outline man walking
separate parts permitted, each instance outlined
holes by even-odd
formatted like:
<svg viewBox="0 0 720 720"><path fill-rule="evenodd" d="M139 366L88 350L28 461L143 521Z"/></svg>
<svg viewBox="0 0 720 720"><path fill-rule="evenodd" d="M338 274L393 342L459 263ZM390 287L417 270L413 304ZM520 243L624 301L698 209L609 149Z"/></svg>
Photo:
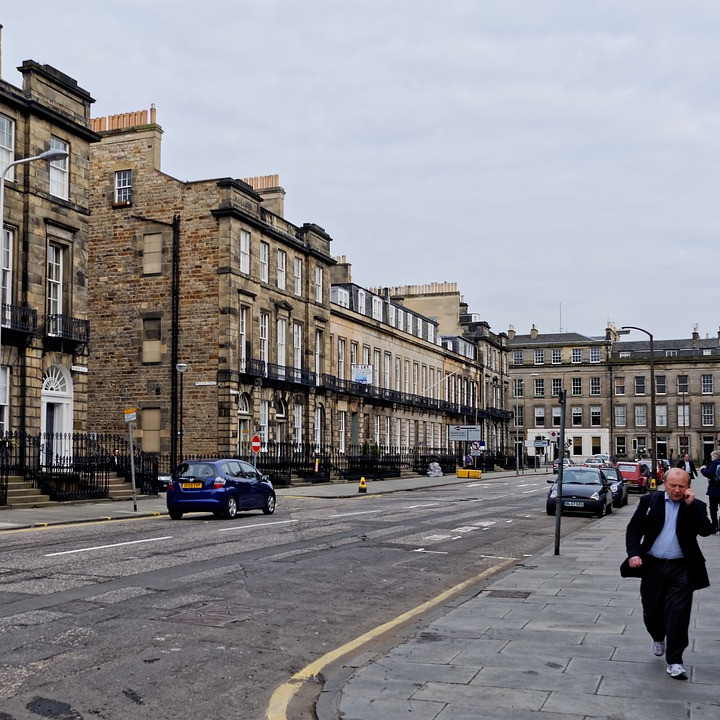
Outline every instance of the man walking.
<svg viewBox="0 0 720 720"><path fill-rule="evenodd" d="M664 491L642 496L626 529L626 546L630 568L643 568L640 588L644 624L652 639L652 652L659 657L665 654L668 675L676 679L688 679L683 663L683 653L688 644L688 634L693 592L710 585L704 558L697 542L697 536L709 536L714 532L705 503L696 499L690 485L690 477L684 469L672 468L665 476Z"/></svg>
<svg viewBox="0 0 720 720"><path fill-rule="evenodd" d="M678 462L677 467L682 469L686 471L691 481L697 476L697 471L695 467L694 463L690 458L689 454L684 454L682 459Z"/></svg>

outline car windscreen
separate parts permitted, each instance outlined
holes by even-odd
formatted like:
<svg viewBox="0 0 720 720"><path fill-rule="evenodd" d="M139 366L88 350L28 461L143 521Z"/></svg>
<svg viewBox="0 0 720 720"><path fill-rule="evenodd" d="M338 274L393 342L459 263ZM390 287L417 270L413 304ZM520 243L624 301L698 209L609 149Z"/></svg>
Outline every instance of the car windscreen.
<svg viewBox="0 0 720 720"><path fill-rule="evenodd" d="M621 477L619 471L614 468L603 468L601 472L608 480L613 481L619 480Z"/></svg>
<svg viewBox="0 0 720 720"><path fill-rule="evenodd" d="M619 471L621 471L632 472L636 470L637 466L633 463L634 464L626 464L620 463L616 466Z"/></svg>
<svg viewBox="0 0 720 720"><path fill-rule="evenodd" d="M594 485L602 484L598 474L594 472L581 472L572 469L564 470L563 477L563 483Z"/></svg>

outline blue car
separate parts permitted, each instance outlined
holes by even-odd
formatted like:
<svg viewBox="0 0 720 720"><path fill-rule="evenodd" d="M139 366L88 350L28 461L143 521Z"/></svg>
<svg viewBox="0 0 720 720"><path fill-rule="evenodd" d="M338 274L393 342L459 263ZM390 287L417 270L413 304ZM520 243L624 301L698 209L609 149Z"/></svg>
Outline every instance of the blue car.
<svg viewBox="0 0 720 720"><path fill-rule="evenodd" d="M186 512L211 512L217 517L235 518L238 512L249 510L261 510L266 514L273 514L276 504L276 497L274 489L267 475L262 474L254 467L245 461L234 459L221 459L217 460L194 460L181 463L173 474L167 488L166 502L170 518L178 521Z"/></svg>

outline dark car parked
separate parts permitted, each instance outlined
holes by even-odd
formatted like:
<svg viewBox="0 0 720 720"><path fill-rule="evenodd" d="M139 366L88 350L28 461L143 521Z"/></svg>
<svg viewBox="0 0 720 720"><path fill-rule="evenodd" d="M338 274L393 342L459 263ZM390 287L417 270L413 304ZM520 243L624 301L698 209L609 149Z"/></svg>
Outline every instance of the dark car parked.
<svg viewBox="0 0 720 720"><path fill-rule="evenodd" d="M618 508L628 505L628 490L627 483L624 477L615 467L609 466L603 466L601 469L610 484L611 489L613 496L613 507Z"/></svg>
<svg viewBox="0 0 720 720"><path fill-rule="evenodd" d="M262 474L254 467L245 461L234 459L184 461L179 465L168 484L166 500L169 514L172 520L179 520L186 512L211 512L217 517L234 518L239 511L259 509L266 514L271 514L275 511L276 497L274 489L267 475Z"/></svg>
<svg viewBox="0 0 720 720"><path fill-rule="evenodd" d="M595 514L599 517L612 513L613 494L608 480L600 468L571 467L564 469L561 505L563 513L568 512L582 512ZM556 511L557 493L557 481L549 480L552 484L546 500L546 510L548 515L554 515Z"/></svg>

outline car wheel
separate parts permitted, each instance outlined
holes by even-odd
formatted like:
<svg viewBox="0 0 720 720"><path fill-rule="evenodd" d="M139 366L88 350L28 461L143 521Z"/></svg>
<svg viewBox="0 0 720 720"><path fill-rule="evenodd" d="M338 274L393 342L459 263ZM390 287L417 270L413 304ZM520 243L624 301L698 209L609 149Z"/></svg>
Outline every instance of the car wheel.
<svg viewBox="0 0 720 720"><path fill-rule="evenodd" d="M184 514L180 511L176 510L169 510L169 515L172 520L180 520Z"/></svg>
<svg viewBox="0 0 720 720"><path fill-rule="evenodd" d="M225 511L225 516L230 519L233 519L237 516L238 510L237 498L233 495L230 495L228 499L227 504Z"/></svg>
<svg viewBox="0 0 720 720"><path fill-rule="evenodd" d="M607 507L606 514L610 515L613 511L613 507L612 502L607 505Z"/></svg>
<svg viewBox="0 0 720 720"><path fill-rule="evenodd" d="M597 517L600 518L604 517L607 513L607 506L603 503L600 508L597 512Z"/></svg>
<svg viewBox="0 0 720 720"><path fill-rule="evenodd" d="M614 500L612 504L612 506L616 508L620 508L622 505L622 499L620 498L619 497L617 501Z"/></svg>
<svg viewBox="0 0 720 720"><path fill-rule="evenodd" d="M267 515L274 513L276 502L275 496L272 493L268 495L265 506L263 508L263 513Z"/></svg>

